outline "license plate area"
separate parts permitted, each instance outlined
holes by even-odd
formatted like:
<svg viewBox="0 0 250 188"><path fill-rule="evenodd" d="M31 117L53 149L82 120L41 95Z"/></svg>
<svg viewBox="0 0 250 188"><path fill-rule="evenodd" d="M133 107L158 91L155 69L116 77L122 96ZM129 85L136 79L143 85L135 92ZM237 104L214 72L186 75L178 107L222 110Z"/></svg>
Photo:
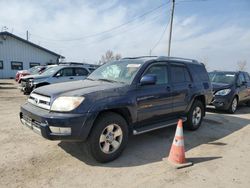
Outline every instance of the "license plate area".
<svg viewBox="0 0 250 188"><path fill-rule="evenodd" d="M33 120L27 116L22 116L21 119L22 123L26 126L32 130L36 133L41 135L41 129L39 123L40 122L38 122L34 120Z"/></svg>

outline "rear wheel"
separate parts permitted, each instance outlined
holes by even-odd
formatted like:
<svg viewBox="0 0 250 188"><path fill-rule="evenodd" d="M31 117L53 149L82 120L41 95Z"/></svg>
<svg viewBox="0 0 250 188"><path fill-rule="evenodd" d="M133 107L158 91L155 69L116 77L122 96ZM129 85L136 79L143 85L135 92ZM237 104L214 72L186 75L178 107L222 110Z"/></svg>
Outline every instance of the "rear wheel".
<svg viewBox="0 0 250 188"><path fill-rule="evenodd" d="M238 105L238 101L237 97L234 97L227 111L232 114L236 112Z"/></svg>
<svg viewBox="0 0 250 188"><path fill-rule="evenodd" d="M93 129L87 142L87 146L90 153L94 159L100 162L108 162L113 160L120 156L126 145L128 140L128 129L127 124L124 118L118 114L114 113L106 113L100 116L95 124Z"/></svg>
<svg viewBox="0 0 250 188"><path fill-rule="evenodd" d="M189 130L195 130L199 128L202 122L204 113L204 106L200 100L195 100L189 112L187 117L187 121L185 122L184 127L185 128Z"/></svg>

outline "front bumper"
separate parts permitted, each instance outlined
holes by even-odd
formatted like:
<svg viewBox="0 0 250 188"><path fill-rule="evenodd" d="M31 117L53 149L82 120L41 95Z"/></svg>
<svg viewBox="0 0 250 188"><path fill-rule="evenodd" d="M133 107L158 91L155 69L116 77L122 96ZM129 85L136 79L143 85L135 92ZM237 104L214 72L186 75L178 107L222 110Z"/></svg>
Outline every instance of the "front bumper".
<svg viewBox="0 0 250 188"><path fill-rule="evenodd" d="M47 110L37 107L29 103L25 103L25 104L21 106L20 119L23 125L25 125L43 137L50 140L63 140L80 141L84 141L87 137L89 133L92 126L93 122L91 114L75 114L63 113L51 112ZM70 128L72 133L55 133L51 131L50 126L64 128Z"/></svg>
<svg viewBox="0 0 250 188"><path fill-rule="evenodd" d="M212 101L209 105L209 106L213 106L217 109L226 110L228 109L230 105L232 100L231 97L232 96L214 96L213 100Z"/></svg>
<svg viewBox="0 0 250 188"><path fill-rule="evenodd" d="M21 83L19 85L19 89L26 94L30 94L32 91L34 87L29 81L21 81Z"/></svg>

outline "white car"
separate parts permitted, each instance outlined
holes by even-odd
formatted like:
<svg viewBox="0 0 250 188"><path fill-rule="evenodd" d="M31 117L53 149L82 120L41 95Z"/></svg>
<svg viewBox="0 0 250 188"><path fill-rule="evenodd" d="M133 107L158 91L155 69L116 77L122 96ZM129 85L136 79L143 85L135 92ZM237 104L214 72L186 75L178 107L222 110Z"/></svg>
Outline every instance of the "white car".
<svg viewBox="0 0 250 188"><path fill-rule="evenodd" d="M83 66L75 65L59 65L52 68L51 68L39 75L31 75L22 77L21 80L20 89L25 93L23 94L28 94L32 92L32 90L38 87L44 86L46 85L64 82L71 81L80 80L84 79L90 74L90 70L87 68Z"/></svg>

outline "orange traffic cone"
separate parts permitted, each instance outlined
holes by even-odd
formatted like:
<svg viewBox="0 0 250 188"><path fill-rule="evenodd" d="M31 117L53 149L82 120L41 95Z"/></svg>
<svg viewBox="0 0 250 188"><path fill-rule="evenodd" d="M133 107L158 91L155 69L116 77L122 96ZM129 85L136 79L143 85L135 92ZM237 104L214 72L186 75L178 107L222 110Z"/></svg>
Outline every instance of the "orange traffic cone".
<svg viewBox="0 0 250 188"><path fill-rule="evenodd" d="M177 128L176 130L175 137L172 144L170 152L168 159L169 162L174 165L177 169L182 168L189 166L193 165L192 164L191 162L187 162L185 156L184 140L183 133L183 122L181 118L178 122Z"/></svg>

